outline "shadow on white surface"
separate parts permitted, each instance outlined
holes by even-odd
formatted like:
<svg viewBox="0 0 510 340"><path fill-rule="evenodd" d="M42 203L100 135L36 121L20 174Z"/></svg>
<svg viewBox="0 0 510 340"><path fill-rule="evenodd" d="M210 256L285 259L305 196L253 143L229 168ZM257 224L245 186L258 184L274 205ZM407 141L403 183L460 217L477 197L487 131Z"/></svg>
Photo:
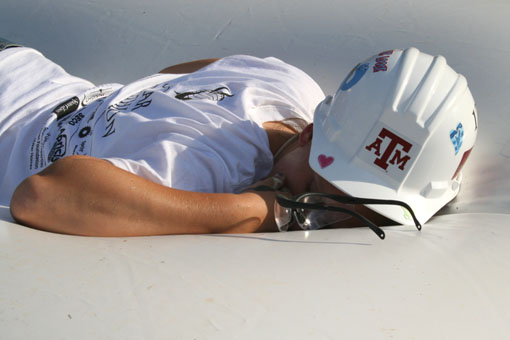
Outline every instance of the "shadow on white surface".
<svg viewBox="0 0 510 340"><path fill-rule="evenodd" d="M264 236L259 236L258 234L242 235L210 235L210 237L216 237L234 239L240 239L258 241L276 242L285 243L300 243L313 244L336 245L343 245L366 246L370 246L370 243L365 243L334 241L315 241L309 238L309 232L304 231L304 239L298 240L292 239L292 235L286 235L283 237L278 238L272 235L268 234L264 234Z"/></svg>
<svg viewBox="0 0 510 340"><path fill-rule="evenodd" d="M0 204L0 221L13 222L14 224L14 220L11 215L8 207L2 206Z"/></svg>

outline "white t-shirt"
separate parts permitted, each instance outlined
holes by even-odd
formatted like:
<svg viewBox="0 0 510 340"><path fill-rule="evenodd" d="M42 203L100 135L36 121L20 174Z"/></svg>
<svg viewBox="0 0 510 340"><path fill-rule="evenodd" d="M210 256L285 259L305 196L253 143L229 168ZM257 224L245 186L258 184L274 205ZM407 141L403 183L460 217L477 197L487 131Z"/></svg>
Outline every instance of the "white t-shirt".
<svg viewBox="0 0 510 340"><path fill-rule="evenodd" d="M314 109L325 96L318 85L302 71L275 58L260 59L247 56L227 57L193 73L184 75L156 74L124 86L117 84L96 86L82 79L71 76L32 48L11 48L0 53L0 154L3 160L0 170L0 204L8 204L13 191L23 179L40 171L53 162L68 155L88 155L107 160L121 168L160 184L179 189L204 192L238 192L269 174L273 161L266 134L262 127L263 122L296 117L311 121Z"/></svg>

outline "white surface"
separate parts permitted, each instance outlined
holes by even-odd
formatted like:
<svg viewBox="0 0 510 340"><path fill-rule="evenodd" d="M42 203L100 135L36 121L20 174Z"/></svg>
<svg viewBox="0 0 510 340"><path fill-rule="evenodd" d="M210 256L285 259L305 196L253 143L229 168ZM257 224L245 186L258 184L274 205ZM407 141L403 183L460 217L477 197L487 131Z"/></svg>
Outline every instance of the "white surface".
<svg viewBox="0 0 510 340"><path fill-rule="evenodd" d="M183 236L121 239L104 239L62 236L31 230L5 222L1 232L2 283L0 328L5 339L49 338L68 339L112 338L117 339L310 339L505 339L508 328L510 299L507 280L510 272L505 255L510 237L507 216L492 214L465 214L441 217L428 224L422 233L403 227L386 228L387 240L381 241L368 229L233 236Z"/></svg>
<svg viewBox="0 0 510 340"><path fill-rule="evenodd" d="M465 75L478 107L480 123L478 142L467 165L460 197L418 232L408 227L386 227L387 239L382 242L368 229L358 229L233 236L179 236L121 239L102 239L64 236L32 230L11 223L7 208L0 209L0 328L1 339L82 339L101 338L124 339L367 339L508 339L510 292L510 270L508 264L510 237L510 150L508 97L510 66L510 2L494 0L482 2L454 0L417 2L372 0L336 2L320 0L314 2L272 1L139 1L129 0L81 1L57 0L51 1L3 0L0 5L0 36L35 47L73 73L98 83L130 81L181 61L240 53L279 57L305 70L329 92L334 91L347 72L359 61L381 50L412 45L430 54L443 54L454 69Z"/></svg>

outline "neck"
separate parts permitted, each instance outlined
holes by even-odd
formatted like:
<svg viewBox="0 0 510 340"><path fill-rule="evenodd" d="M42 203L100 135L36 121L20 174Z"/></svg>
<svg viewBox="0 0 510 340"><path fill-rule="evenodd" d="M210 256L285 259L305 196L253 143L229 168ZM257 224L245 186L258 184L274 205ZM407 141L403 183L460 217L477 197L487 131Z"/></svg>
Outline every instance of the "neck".
<svg viewBox="0 0 510 340"><path fill-rule="evenodd" d="M276 160L290 144L296 140L299 136L300 135L296 133L286 140L274 154L274 159Z"/></svg>
<svg viewBox="0 0 510 340"><path fill-rule="evenodd" d="M299 135L295 130L280 122L266 122L262 125L268 136L269 143L270 149L275 159L283 153L288 147Z"/></svg>

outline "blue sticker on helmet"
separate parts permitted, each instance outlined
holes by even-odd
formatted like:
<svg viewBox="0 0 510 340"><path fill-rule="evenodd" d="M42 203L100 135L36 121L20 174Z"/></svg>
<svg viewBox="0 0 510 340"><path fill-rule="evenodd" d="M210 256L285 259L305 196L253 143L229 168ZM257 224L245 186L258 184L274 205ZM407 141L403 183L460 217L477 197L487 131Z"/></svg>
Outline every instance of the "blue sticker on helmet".
<svg viewBox="0 0 510 340"><path fill-rule="evenodd" d="M353 69L343 82L340 88L341 90L345 91L351 88L364 76L367 71L369 67L369 63L364 63L366 64L358 64L358 66Z"/></svg>
<svg viewBox="0 0 510 340"><path fill-rule="evenodd" d="M450 132L450 138L452 142L455 149L455 155L457 155L462 145L463 139L464 131L463 127L461 123L459 123L454 131L453 128Z"/></svg>

